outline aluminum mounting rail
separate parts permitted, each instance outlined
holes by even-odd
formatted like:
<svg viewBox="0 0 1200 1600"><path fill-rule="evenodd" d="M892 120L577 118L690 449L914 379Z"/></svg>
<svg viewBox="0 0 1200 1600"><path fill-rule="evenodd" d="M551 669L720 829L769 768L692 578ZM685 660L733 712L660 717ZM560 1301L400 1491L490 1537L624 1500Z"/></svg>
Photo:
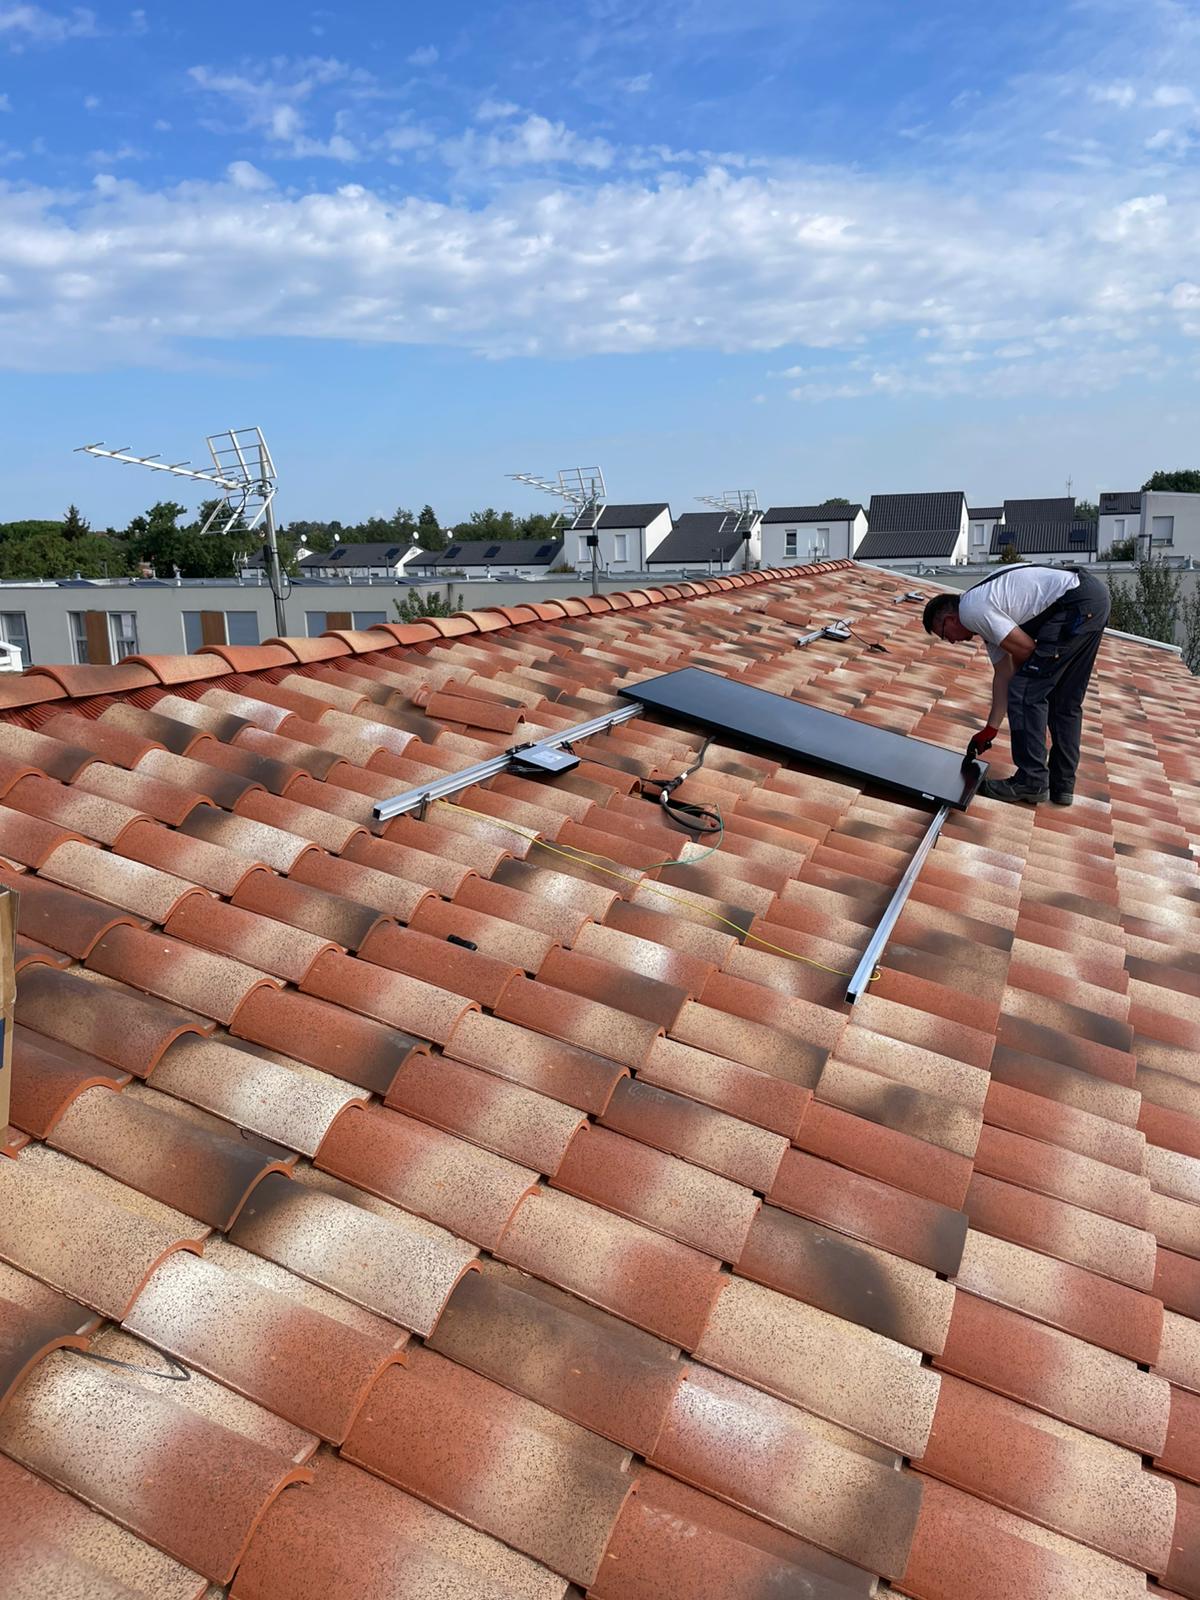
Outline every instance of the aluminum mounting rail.
<svg viewBox="0 0 1200 1600"><path fill-rule="evenodd" d="M846 995L847 1002L852 1005L867 989L874 976L885 947L910 895L912 889L949 815L950 807L943 803L934 815L907 867L850 980Z"/></svg>
<svg viewBox="0 0 1200 1600"><path fill-rule="evenodd" d="M375 820L384 821L415 810L420 812L433 801L445 799L471 786L508 770L514 765L536 763L539 753L555 751L644 714L646 708L639 702L621 708L527 745L509 749L488 760L457 772L447 773L444 778L379 802L372 808Z"/></svg>

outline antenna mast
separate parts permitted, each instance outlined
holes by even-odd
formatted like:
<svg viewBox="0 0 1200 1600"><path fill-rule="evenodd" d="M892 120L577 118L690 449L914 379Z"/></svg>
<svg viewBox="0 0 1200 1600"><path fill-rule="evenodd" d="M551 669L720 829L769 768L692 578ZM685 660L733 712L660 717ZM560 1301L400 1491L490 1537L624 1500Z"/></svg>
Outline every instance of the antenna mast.
<svg viewBox="0 0 1200 1600"><path fill-rule="evenodd" d="M702 495L696 497L699 501L725 513L718 530L719 534L735 534L741 539L744 548L743 569L750 571L750 543L755 525L761 515L757 494L752 490L727 490L718 495Z"/></svg>
<svg viewBox="0 0 1200 1600"><path fill-rule="evenodd" d="M555 527L569 515L568 531L582 533L591 552L592 595L598 594L598 529L606 502L606 488L603 473L599 467L561 469L553 480L528 473L515 473L506 475L512 480L524 483L564 502L554 519Z"/></svg>
<svg viewBox="0 0 1200 1600"><path fill-rule="evenodd" d="M186 460L169 465L156 455L140 457L131 453L127 446L115 451L104 447L103 441L77 448L81 452L178 476L216 489L221 497L199 532L224 534L239 528L248 532L264 523L269 581L273 596L277 631L281 638L287 635L285 601L291 585L286 586L279 559L273 503L277 488L277 475L262 429L257 427L218 432L206 440L213 468L192 468Z"/></svg>

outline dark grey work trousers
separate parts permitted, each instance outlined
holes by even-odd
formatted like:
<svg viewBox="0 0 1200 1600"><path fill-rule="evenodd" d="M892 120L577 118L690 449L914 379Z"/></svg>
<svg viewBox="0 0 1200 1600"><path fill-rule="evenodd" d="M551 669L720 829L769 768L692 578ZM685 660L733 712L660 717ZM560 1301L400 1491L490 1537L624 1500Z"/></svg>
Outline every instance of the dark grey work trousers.
<svg viewBox="0 0 1200 1600"><path fill-rule="evenodd" d="M1022 782L1038 789L1050 788L1053 793L1073 792L1080 755L1083 703L1112 601L1106 584L1092 574L1081 573L1079 586L1066 597L1066 604L1041 623L1033 656L1013 674L1008 691L1008 715L1013 756ZM1050 739L1049 759L1046 750L1047 732Z"/></svg>

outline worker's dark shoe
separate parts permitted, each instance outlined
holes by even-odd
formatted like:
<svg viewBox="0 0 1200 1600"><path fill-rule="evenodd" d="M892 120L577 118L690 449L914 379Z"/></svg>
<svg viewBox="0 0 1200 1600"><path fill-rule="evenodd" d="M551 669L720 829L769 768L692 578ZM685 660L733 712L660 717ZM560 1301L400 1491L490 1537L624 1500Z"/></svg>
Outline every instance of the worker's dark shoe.
<svg viewBox="0 0 1200 1600"><path fill-rule="evenodd" d="M984 779L979 791L984 797L1007 802L1035 805L1047 802L1050 797L1049 788L1040 788L1029 785L1018 773L1009 778L1001 780Z"/></svg>
<svg viewBox="0 0 1200 1600"><path fill-rule="evenodd" d="M1063 807L1068 807L1072 805L1074 797L1073 791L1056 790L1052 790L1050 796L1053 804Z"/></svg>

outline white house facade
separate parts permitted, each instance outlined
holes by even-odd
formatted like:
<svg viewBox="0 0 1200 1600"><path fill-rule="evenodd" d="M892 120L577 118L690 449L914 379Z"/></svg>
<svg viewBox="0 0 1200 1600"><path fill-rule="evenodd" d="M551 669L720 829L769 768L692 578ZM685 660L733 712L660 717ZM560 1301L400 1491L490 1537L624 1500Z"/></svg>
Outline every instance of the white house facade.
<svg viewBox="0 0 1200 1600"><path fill-rule="evenodd" d="M860 503L827 502L820 505L771 507L764 515L762 523L762 564L768 568L832 559L847 559L853 556L868 528L867 515Z"/></svg>
<svg viewBox="0 0 1200 1600"><path fill-rule="evenodd" d="M887 567L915 568L925 565L963 564L967 559L969 522L965 495L960 491L874 495L870 503L867 532L854 552L856 559Z"/></svg>
<svg viewBox="0 0 1200 1600"><path fill-rule="evenodd" d="M591 570L593 562L592 548L586 543L588 533L593 531L598 540L596 548L597 566L604 572L645 571L651 556L671 532L672 520L669 504L663 503L606 505L602 510L595 529L565 530L564 560L579 571Z"/></svg>
<svg viewBox="0 0 1200 1600"><path fill-rule="evenodd" d="M1126 491L1104 492L1099 497L1098 542L1099 550L1102 555L1115 544L1136 539L1140 529L1142 491Z"/></svg>
<svg viewBox="0 0 1200 1600"><path fill-rule="evenodd" d="M1002 506L968 508L968 559L972 562L989 560L995 530L1003 525L1004 510Z"/></svg>
<svg viewBox="0 0 1200 1600"><path fill-rule="evenodd" d="M1200 559L1200 494L1194 494L1154 490L1142 494L1137 553L1142 556L1158 556Z"/></svg>

